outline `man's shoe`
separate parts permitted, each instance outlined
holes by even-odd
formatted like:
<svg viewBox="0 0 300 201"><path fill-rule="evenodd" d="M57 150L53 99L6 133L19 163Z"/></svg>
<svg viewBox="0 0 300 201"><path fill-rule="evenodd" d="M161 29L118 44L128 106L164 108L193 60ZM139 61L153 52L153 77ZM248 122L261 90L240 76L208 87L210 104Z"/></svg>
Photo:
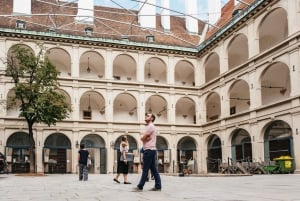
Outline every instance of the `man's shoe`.
<svg viewBox="0 0 300 201"><path fill-rule="evenodd" d="M135 187L133 190L133 192L142 192L144 190L138 187Z"/></svg>
<svg viewBox="0 0 300 201"><path fill-rule="evenodd" d="M118 182L116 183L120 183L120 181L118 181L118 180L114 178L113 181Z"/></svg>
<svg viewBox="0 0 300 201"><path fill-rule="evenodd" d="M131 184L131 182L124 182L124 184Z"/></svg>
<svg viewBox="0 0 300 201"><path fill-rule="evenodd" d="M156 188L154 187L149 190L151 191L161 191L161 188Z"/></svg>

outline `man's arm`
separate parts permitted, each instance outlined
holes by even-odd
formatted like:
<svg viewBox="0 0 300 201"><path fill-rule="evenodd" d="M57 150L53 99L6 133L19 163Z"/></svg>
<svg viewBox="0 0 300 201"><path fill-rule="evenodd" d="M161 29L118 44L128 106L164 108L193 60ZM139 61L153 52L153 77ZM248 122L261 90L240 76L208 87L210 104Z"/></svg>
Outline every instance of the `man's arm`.
<svg viewBox="0 0 300 201"><path fill-rule="evenodd" d="M142 133L141 140L141 141L146 142L150 140L151 139L150 135L152 134L149 133L144 133L143 135Z"/></svg>

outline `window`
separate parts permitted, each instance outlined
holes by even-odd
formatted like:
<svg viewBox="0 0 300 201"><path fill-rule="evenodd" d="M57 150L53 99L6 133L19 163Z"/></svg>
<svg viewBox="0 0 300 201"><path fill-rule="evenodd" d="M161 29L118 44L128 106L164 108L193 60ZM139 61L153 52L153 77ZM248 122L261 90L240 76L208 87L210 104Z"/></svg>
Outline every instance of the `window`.
<svg viewBox="0 0 300 201"><path fill-rule="evenodd" d="M56 29L54 27L50 27L48 30L48 32L52 33L56 33Z"/></svg>
<svg viewBox="0 0 300 201"><path fill-rule="evenodd" d="M116 80L120 80L122 78L119 76L114 76L112 77Z"/></svg>
<svg viewBox="0 0 300 201"><path fill-rule="evenodd" d="M236 107L234 106L232 107L230 107L230 115L232 115L236 113Z"/></svg>
<svg viewBox="0 0 300 201"><path fill-rule="evenodd" d="M85 30L85 34L88 36L92 36L93 32L93 28L89 27L86 27Z"/></svg>
<svg viewBox="0 0 300 201"><path fill-rule="evenodd" d="M26 23L25 22L21 20L17 20L16 23L16 28L19 29L25 29L26 27Z"/></svg>
<svg viewBox="0 0 300 201"><path fill-rule="evenodd" d="M91 119L92 115L91 117L91 111L85 110L87 111L83 111L83 119Z"/></svg>
<svg viewBox="0 0 300 201"><path fill-rule="evenodd" d="M147 42L152 43L156 40L155 39L154 35L147 35L146 38Z"/></svg>

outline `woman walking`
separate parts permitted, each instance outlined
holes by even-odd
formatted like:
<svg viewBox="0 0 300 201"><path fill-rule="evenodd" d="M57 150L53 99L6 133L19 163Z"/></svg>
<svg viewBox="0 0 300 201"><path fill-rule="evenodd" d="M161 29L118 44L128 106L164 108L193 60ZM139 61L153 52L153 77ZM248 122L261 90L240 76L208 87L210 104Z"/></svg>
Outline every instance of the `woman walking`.
<svg viewBox="0 0 300 201"><path fill-rule="evenodd" d="M126 156L126 154L129 150L129 144L126 136L122 136L120 146L120 153L121 155L119 159L118 158L117 167L117 174L114 178L113 181L120 183L120 181L118 179L121 173L122 175L123 173L124 183L125 184L132 184L127 180L128 172L128 162Z"/></svg>

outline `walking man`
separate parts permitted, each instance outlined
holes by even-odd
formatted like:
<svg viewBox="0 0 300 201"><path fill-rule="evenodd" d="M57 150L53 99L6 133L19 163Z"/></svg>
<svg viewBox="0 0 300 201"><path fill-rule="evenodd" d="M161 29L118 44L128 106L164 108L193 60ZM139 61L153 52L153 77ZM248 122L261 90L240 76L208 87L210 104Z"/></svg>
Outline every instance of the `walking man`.
<svg viewBox="0 0 300 201"><path fill-rule="evenodd" d="M150 190L155 191L161 191L162 186L161 185L161 180L156 164L157 151L156 144L156 130L155 126L153 122L155 121L155 115L153 114L146 114L145 117L146 126L146 130L144 134L141 136L141 140L143 144L143 151L144 149L143 158L143 162L142 175L140 180L139 183L135 189L137 191L142 191L145 183L147 180L149 169L150 169L153 174L155 182L155 186Z"/></svg>
<svg viewBox="0 0 300 201"><path fill-rule="evenodd" d="M88 150L85 149L85 145L83 144L80 145L80 150L78 152L78 156L79 172L79 179L80 181L84 180L82 181L87 181L88 179L88 160L90 156Z"/></svg>

